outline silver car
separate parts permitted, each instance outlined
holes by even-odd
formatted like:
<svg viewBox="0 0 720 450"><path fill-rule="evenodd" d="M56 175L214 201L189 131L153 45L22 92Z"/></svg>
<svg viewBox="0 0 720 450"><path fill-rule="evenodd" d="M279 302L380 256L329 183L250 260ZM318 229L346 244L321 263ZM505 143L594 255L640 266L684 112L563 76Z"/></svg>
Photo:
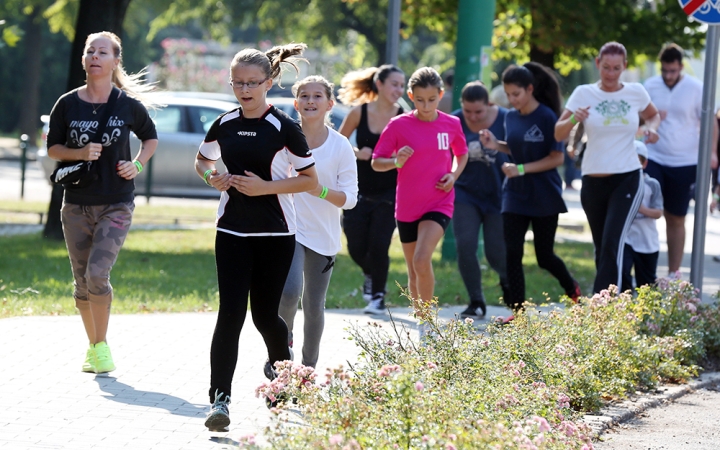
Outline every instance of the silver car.
<svg viewBox="0 0 720 450"><path fill-rule="evenodd" d="M155 154L143 172L135 179L136 195L153 196L200 198L219 198L219 191L206 185L194 170L194 163L199 146L213 122L220 114L238 107L238 103L232 101L233 97L228 95L185 92L155 93L156 100L168 106L149 112L155 123L159 141ZM294 118L298 119L298 114L293 105L293 98L268 98L268 103L272 104ZM47 156L47 149L39 149L37 158L48 178L57 163ZM337 129L349 110L342 106L336 106L330 114L330 119ZM140 143L134 133L131 137L131 149L134 154L140 147ZM42 116L45 137L48 129L49 116ZM225 170L223 163L218 160L218 170ZM152 185L148 191L148 182Z"/></svg>

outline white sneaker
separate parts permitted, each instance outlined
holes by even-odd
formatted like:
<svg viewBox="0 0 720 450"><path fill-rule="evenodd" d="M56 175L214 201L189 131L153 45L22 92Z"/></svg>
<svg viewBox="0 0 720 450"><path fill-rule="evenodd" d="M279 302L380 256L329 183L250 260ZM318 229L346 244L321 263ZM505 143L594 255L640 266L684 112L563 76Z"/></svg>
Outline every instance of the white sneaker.
<svg viewBox="0 0 720 450"><path fill-rule="evenodd" d="M377 315L386 313L386 307L384 301L384 294L375 294L366 308L364 308L364 313L369 314L373 314Z"/></svg>
<svg viewBox="0 0 720 450"><path fill-rule="evenodd" d="M678 271L670 272L668 275L668 279L671 280L678 280L676 281L682 280L682 274L680 270L676 270Z"/></svg>

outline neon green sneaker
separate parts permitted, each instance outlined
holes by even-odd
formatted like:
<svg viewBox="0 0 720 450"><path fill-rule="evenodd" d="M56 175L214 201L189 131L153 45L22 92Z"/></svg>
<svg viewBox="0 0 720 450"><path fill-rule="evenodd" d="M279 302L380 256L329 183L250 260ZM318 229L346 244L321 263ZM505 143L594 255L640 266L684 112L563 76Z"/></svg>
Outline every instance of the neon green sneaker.
<svg viewBox="0 0 720 450"><path fill-rule="evenodd" d="M95 344L94 348L96 357L95 362L95 373L106 373L115 370L115 367L109 347L105 341Z"/></svg>
<svg viewBox="0 0 720 450"><path fill-rule="evenodd" d="M91 343L86 353L86 357L84 362L82 366L82 372L95 373L96 356L95 349Z"/></svg>

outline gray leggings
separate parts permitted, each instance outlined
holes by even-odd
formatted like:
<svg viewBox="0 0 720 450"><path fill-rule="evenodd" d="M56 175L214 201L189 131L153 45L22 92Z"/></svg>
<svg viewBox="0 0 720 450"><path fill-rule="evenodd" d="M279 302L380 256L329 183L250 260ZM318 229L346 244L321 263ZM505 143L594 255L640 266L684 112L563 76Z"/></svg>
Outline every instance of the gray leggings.
<svg viewBox="0 0 720 450"><path fill-rule="evenodd" d="M292 340L293 324L299 301L301 301L304 318L304 335L302 353L302 364L308 366L315 367L319 356L319 346L324 327L324 319L325 299L335 261L335 256L323 256L296 242L295 251L292 263L281 298L279 309L279 314L285 321L288 327L290 340Z"/></svg>
<svg viewBox="0 0 720 450"><path fill-rule="evenodd" d="M132 202L105 205L89 206L64 203L61 210L62 225L74 278L74 298L81 300L88 300L88 294L101 296L109 293L112 289L110 282L110 272L122 247L131 225L134 206Z"/></svg>
<svg viewBox="0 0 720 450"><path fill-rule="evenodd" d="M485 214L477 206L457 201L454 206L453 225L455 236L459 270L472 304L485 303L485 299L482 287L482 274L478 254L478 239L481 226L483 230L484 244L484 253L491 267L498 273L501 286L507 286L506 255L506 249L503 231L503 220L501 214Z"/></svg>

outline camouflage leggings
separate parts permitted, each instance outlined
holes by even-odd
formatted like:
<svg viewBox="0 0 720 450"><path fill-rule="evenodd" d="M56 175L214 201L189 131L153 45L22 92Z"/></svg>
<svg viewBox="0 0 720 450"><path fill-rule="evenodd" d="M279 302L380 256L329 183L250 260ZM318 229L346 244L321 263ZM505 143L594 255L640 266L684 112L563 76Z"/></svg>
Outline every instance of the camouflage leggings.
<svg viewBox="0 0 720 450"><path fill-rule="evenodd" d="M88 300L88 293L100 296L108 294L112 289L109 280L111 271L130 228L134 206L133 202L106 205L88 206L64 203L61 210L63 230L74 277L74 298L81 300Z"/></svg>

